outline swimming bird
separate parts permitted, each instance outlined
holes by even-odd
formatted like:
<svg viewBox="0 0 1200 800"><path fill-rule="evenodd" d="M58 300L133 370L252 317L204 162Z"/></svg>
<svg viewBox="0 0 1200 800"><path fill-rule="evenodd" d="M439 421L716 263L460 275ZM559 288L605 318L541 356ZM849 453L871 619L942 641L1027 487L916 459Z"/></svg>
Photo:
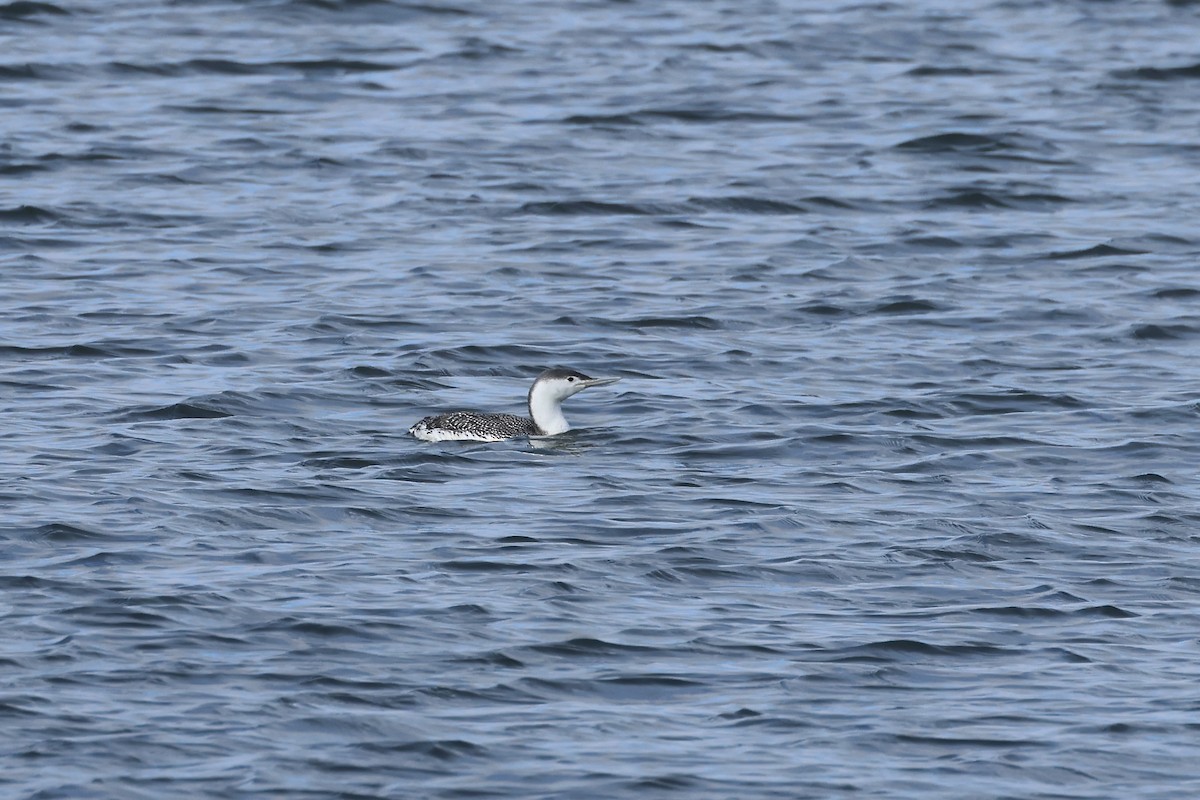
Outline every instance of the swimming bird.
<svg viewBox="0 0 1200 800"><path fill-rule="evenodd" d="M572 369L554 368L544 371L534 381L528 393L529 418L508 414L479 413L463 411L425 417L410 428L409 433L416 438L427 441L461 440L494 442L522 436L540 437L558 435L570 429L562 412L561 403L566 399L587 388L615 383L620 377L592 378Z"/></svg>

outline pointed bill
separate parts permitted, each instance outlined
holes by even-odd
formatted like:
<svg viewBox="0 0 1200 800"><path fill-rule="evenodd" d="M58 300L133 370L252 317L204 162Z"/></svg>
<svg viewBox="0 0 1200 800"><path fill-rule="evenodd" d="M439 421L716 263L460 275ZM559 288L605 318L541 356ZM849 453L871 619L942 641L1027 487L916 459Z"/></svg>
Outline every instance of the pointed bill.
<svg viewBox="0 0 1200 800"><path fill-rule="evenodd" d="M587 388L612 384L617 382L622 379L618 377L604 377L602 378L591 378L581 381L583 388Z"/></svg>

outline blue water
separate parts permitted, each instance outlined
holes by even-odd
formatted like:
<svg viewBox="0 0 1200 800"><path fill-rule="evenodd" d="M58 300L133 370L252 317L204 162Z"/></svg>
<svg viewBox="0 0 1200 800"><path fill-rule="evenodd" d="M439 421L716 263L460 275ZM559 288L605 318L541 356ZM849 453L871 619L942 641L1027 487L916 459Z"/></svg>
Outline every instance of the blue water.
<svg viewBox="0 0 1200 800"><path fill-rule="evenodd" d="M0 3L0 794L6 798L689 798L1182 798L1200 794L1200 147L1200 5L1184 2L781 3L278 0L173 3L64 1ZM421 416L458 407L519 413L532 376L555 364L624 380L568 400L572 431L550 442L423 443L404 433Z"/></svg>

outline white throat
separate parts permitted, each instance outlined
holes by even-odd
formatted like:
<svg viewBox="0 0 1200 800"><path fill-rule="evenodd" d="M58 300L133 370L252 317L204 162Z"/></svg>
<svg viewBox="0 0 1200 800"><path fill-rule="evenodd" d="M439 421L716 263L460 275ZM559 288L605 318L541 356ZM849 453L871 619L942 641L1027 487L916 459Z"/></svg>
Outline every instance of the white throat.
<svg viewBox="0 0 1200 800"><path fill-rule="evenodd" d="M554 386L534 384L530 391L528 401L530 417L538 428L546 435L555 435L563 433L569 430L569 425L563 414L561 405L564 398Z"/></svg>

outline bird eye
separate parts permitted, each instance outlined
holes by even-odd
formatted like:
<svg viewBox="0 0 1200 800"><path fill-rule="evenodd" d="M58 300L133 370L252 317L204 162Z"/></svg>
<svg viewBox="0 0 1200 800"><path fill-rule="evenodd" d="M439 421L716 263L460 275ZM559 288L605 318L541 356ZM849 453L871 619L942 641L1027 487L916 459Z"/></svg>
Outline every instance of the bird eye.
<svg viewBox="0 0 1200 800"><path fill-rule="evenodd" d="M572 377L568 377L568 381L571 382L575 382L575 377L571 376Z"/></svg>

